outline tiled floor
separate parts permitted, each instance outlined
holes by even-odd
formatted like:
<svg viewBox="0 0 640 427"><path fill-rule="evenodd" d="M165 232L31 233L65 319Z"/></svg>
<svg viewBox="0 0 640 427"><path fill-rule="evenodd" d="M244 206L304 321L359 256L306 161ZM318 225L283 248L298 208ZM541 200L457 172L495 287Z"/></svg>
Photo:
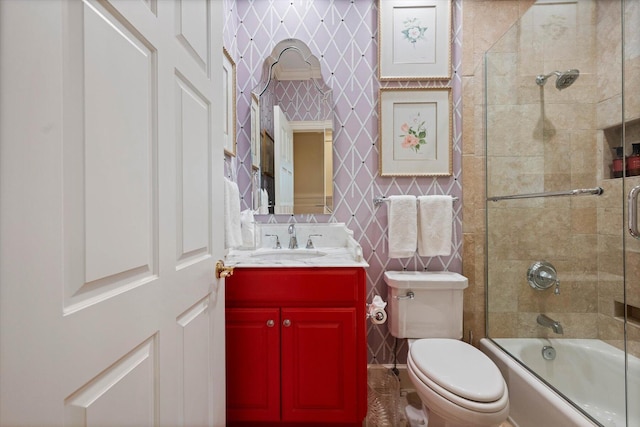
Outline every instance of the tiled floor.
<svg viewBox="0 0 640 427"><path fill-rule="evenodd" d="M399 379L400 395L401 397L398 403L398 411L399 419L396 426L392 427L408 427L409 424L405 415L404 410L407 405L411 405L417 408L421 407L421 403L419 397L411 387L411 383L406 374L406 371L400 371ZM366 427L384 427L388 426L388 423L384 422L380 424L373 422L373 417L368 417L363 426ZM513 427L512 423L505 421L498 427ZM382 372L380 371L373 373L374 374L379 374ZM370 380L372 377L372 371L370 373Z"/></svg>
<svg viewBox="0 0 640 427"><path fill-rule="evenodd" d="M417 406L421 404L419 400L419 398L416 393L411 390L403 390L403 391L406 396L408 404L409 403ZM513 426L510 422L506 421L499 426L500 427L513 427ZM408 426L408 424L404 418L402 426ZM409 392L408 394L405 392Z"/></svg>

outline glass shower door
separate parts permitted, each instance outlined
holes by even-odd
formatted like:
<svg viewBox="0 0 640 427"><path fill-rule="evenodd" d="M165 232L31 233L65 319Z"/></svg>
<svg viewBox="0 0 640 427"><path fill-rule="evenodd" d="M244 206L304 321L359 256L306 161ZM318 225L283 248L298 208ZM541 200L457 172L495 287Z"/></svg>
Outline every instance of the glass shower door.
<svg viewBox="0 0 640 427"><path fill-rule="evenodd" d="M618 316L624 317L626 329L627 371L626 380L627 426L640 425L640 406L636 403L640 401L640 236L638 218L638 196L640 192L640 2L626 0L623 4L622 16L623 22L623 44L624 48L622 58L623 70L622 79L623 95L623 144L626 156L630 156L625 163L625 175L624 182L627 219L624 242L625 268L625 299L621 302L617 302L616 308Z"/></svg>
<svg viewBox="0 0 640 427"><path fill-rule="evenodd" d="M630 372L632 363L640 354L640 242L627 233L628 190L640 184L640 176L630 176L625 158L622 173L614 173L613 166L618 147L624 157L631 155L634 141L640 142L640 2L616 0L584 0L562 1L537 1L522 17L485 55L486 213L487 335L594 421L605 426L640 425L640 417L632 421L640 397L639 374ZM561 359L571 353L569 366L577 369L574 374L566 372ZM589 394L590 390L603 390L600 398ZM599 359L607 351L616 356Z"/></svg>

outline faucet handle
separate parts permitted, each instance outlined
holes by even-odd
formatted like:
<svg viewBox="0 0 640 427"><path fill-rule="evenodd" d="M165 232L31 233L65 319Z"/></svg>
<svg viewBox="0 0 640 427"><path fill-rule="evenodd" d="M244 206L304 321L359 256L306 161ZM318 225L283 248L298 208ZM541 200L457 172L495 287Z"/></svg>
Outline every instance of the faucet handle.
<svg viewBox="0 0 640 427"><path fill-rule="evenodd" d="M306 249L314 249L314 246L311 237L322 237L322 234L310 234L308 237L308 239L306 245Z"/></svg>
<svg viewBox="0 0 640 427"><path fill-rule="evenodd" d="M275 237L276 239L275 246L272 248L277 249L281 249L281 243L280 243L278 235L274 234L265 234L265 237Z"/></svg>

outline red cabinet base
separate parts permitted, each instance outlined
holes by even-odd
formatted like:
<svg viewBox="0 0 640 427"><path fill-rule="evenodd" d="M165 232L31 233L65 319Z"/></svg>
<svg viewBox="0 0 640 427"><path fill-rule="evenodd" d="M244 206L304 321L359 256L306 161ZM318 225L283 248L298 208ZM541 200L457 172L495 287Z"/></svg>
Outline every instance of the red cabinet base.
<svg viewBox="0 0 640 427"><path fill-rule="evenodd" d="M229 426L347 426L361 426L367 410L365 304L365 273L363 268L237 268L232 277L226 279L226 293L227 420Z"/></svg>
<svg viewBox="0 0 640 427"><path fill-rule="evenodd" d="M280 421L276 422L258 422L254 421L248 422L241 422L227 421L226 426L229 427L330 427L363 427L363 422L362 420L358 422L346 423L329 423L325 422L315 423L306 422L298 423L289 423Z"/></svg>

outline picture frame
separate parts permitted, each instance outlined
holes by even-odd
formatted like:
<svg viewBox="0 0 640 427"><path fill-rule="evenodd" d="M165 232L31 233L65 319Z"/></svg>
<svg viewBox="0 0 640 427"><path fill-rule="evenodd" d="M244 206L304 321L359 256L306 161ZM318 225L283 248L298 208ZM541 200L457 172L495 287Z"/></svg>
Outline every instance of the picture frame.
<svg viewBox="0 0 640 427"><path fill-rule="evenodd" d="M223 47L223 130L223 144L225 154L236 157L236 65L228 51Z"/></svg>
<svg viewBox="0 0 640 427"><path fill-rule="evenodd" d="M451 0L378 0L378 62L379 60L378 73L380 81L391 80L406 80L411 81L443 79L447 80L451 79L451 54L452 9Z"/></svg>
<svg viewBox="0 0 640 427"><path fill-rule="evenodd" d="M251 121L251 148L252 168L255 170L260 168L260 148L261 142L260 119L260 110L258 97L252 93L251 96L251 109L250 113Z"/></svg>
<svg viewBox="0 0 640 427"><path fill-rule="evenodd" d="M274 140L272 136L271 136L265 128L262 132L261 145L261 169L262 173L270 177L274 177Z"/></svg>
<svg viewBox="0 0 640 427"><path fill-rule="evenodd" d="M379 88L379 172L382 177L399 176L452 176L452 114L451 87L443 88Z"/></svg>

